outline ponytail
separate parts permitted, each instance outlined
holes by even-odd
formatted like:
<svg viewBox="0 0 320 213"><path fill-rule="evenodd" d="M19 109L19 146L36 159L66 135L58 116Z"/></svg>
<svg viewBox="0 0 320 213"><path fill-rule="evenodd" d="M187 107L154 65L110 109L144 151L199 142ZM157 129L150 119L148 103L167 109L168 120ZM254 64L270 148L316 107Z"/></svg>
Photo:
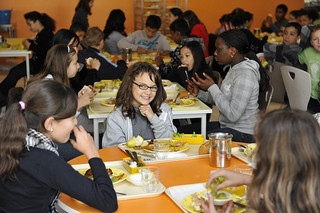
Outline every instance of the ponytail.
<svg viewBox="0 0 320 213"><path fill-rule="evenodd" d="M26 20L28 19L33 21L34 22L38 20L40 21L40 22L43 26L51 31L54 31L56 27L55 26L55 21L45 13L40 13L36 11L31 11L33 12L26 13L24 16Z"/></svg>
<svg viewBox="0 0 320 213"><path fill-rule="evenodd" d="M25 145L25 137L27 130L27 123L24 117L24 112L21 107L20 103L13 103L8 109L6 113L3 117L0 122L0 136L1 134L0 141L0 174L2 181L9 179L16 179L15 173L14 173L16 169L19 165L19 155L22 151Z"/></svg>

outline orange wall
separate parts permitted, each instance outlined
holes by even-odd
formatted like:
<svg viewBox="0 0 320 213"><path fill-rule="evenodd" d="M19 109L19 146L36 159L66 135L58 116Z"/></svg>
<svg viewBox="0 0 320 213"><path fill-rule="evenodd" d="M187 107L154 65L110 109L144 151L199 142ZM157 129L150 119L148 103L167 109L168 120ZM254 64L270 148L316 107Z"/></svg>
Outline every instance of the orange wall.
<svg viewBox="0 0 320 213"><path fill-rule="evenodd" d="M275 8L278 4L283 3L283 1L277 0L268 0L267 3L260 3L263 1L253 0L188 0L188 9L192 10L197 14L199 18L206 26L209 32L214 32L219 26L219 19L223 14L231 12L234 8L239 7L254 14L254 22L252 28L256 27L260 27L262 21L268 13L274 14ZM69 28L78 0L51 0L47 1L41 0L1 0L0 9L9 9L13 8L11 19L11 23L16 25L16 29L17 37L31 37L33 35L26 26L23 14L34 10L46 13L50 16L55 19L56 23L57 29L64 28ZM107 18L111 10L120 8L125 12L127 19L125 24L127 32L132 32L134 29L134 0L95 0L92 10L92 14L89 18L89 26L97 26L103 29ZM304 7L304 0L291 0L290 3L286 3L290 11Z"/></svg>

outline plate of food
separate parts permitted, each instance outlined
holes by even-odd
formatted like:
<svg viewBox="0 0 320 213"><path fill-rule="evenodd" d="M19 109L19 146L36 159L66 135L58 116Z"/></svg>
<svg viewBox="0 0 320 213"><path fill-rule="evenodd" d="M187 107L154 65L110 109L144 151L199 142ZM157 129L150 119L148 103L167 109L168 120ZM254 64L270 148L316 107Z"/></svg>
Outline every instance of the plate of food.
<svg viewBox="0 0 320 213"><path fill-rule="evenodd" d="M194 104L195 104L196 100L194 98L186 99L181 99L179 97L175 103L173 99L166 99L165 102L166 103L170 106L175 107L185 107L190 106Z"/></svg>
<svg viewBox="0 0 320 213"><path fill-rule="evenodd" d="M182 199L181 206L186 210L191 213L198 213L203 212L202 208L201 207L201 198L200 193L197 192L189 195L188 195Z"/></svg>
<svg viewBox="0 0 320 213"><path fill-rule="evenodd" d="M116 168L106 168L106 169L111 180L113 184L115 184L119 183L123 181L127 178L128 174L123 170ZM93 175L91 169L89 168L84 168L86 169L81 169L77 170L79 173L91 179L93 179Z"/></svg>
<svg viewBox="0 0 320 213"><path fill-rule="evenodd" d="M116 98L112 97L110 98L101 100L100 103L101 105L106 106L114 106L116 102Z"/></svg>
<svg viewBox="0 0 320 213"><path fill-rule="evenodd" d="M186 142L178 141L179 140L163 139L153 139L149 141L147 141L148 145L143 147L143 150L147 152L154 152L154 146L153 144L154 140L159 140L157 141L165 140L169 140L170 142L169 152L183 152L189 149L191 145Z"/></svg>

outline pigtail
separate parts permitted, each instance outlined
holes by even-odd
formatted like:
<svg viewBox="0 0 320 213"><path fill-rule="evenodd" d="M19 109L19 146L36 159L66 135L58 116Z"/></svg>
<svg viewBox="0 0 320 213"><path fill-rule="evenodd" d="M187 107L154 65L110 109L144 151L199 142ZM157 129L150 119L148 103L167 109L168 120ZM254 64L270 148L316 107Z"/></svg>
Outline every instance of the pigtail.
<svg viewBox="0 0 320 213"><path fill-rule="evenodd" d="M9 179L16 179L15 173L14 173L16 169L19 165L19 155L23 149L25 145L25 137L27 130L27 123L24 117L24 110L22 106L18 103L13 103L8 109L6 113L1 120L0 123L0 174L2 181Z"/></svg>
<svg viewBox="0 0 320 213"><path fill-rule="evenodd" d="M41 13L41 15L40 20L39 20L44 27L50 29L52 31L54 31L56 29L55 22L54 20L45 13Z"/></svg>

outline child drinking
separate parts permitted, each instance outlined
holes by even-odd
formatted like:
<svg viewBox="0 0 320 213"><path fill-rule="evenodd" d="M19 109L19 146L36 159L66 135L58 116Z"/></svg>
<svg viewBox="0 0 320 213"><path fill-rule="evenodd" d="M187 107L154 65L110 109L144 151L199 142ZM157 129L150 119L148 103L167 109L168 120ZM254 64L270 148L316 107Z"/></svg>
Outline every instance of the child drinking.
<svg viewBox="0 0 320 213"><path fill-rule="evenodd" d="M319 88L318 83L319 85L320 72L319 67L320 69L320 25L316 25L312 28L310 40L312 47L307 48L298 56L300 64L305 64L307 65L308 73L310 74L311 80L311 96L308 105L308 111L312 113L315 113L320 112L320 104L318 100L319 92Z"/></svg>
<svg viewBox="0 0 320 213"><path fill-rule="evenodd" d="M192 77L195 77L196 73L202 78L204 78L203 73L205 73L212 78L217 82L217 78L215 77L214 76L213 72L208 64L206 63L204 53L202 48L199 42L195 41L190 41L183 46L180 51L180 54L182 65L177 68L179 69L173 70L168 74L167 78L172 81L178 83L185 88L187 88L188 82L187 84L186 80L191 80Z"/></svg>
<svg viewBox="0 0 320 213"><path fill-rule="evenodd" d="M172 137L172 133L177 131L172 121L172 109L166 104L164 102L167 96L162 84L162 81L159 72L150 64L146 62L137 62L128 69L124 77L116 97L115 110L110 113L106 121L106 129L102 141L103 148L117 145L127 141L134 136L141 135L145 140L152 139L167 138Z"/></svg>

